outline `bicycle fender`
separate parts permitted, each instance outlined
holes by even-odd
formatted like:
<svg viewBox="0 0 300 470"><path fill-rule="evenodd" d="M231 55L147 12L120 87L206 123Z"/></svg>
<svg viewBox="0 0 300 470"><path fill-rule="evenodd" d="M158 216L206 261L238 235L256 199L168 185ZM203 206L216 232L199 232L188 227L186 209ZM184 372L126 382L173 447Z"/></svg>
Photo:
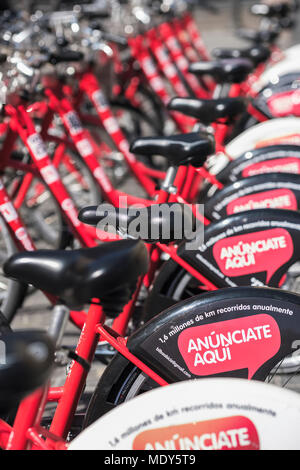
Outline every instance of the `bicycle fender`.
<svg viewBox="0 0 300 470"><path fill-rule="evenodd" d="M231 162L218 174L218 178L222 183L226 183L240 181L240 179L263 174L274 173L274 172L279 173L300 174L300 145L289 145L281 144L279 145L270 145L248 151L242 154L235 160ZM294 139L298 138L296 135Z"/></svg>
<svg viewBox="0 0 300 470"><path fill-rule="evenodd" d="M295 211L279 209L262 209L243 212L229 216L220 221L213 223L204 230L203 242L197 237L192 241L187 242L179 247L179 255L218 287L255 286L263 286L280 287L285 275L290 267L300 260L300 213Z"/></svg>
<svg viewBox="0 0 300 470"><path fill-rule="evenodd" d="M279 173L271 173L267 175L263 174L242 179L238 182L232 183L219 191L205 203L205 215L210 220L217 221L227 216L254 209L271 208L291 210L299 211L300 205L300 175Z"/></svg>
<svg viewBox="0 0 300 470"><path fill-rule="evenodd" d="M135 354L169 382L208 377L231 377L264 380L279 361L299 347L300 319L300 296L276 289L243 287L223 289L194 297L174 305L154 318L129 338L128 346Z"/></svg>

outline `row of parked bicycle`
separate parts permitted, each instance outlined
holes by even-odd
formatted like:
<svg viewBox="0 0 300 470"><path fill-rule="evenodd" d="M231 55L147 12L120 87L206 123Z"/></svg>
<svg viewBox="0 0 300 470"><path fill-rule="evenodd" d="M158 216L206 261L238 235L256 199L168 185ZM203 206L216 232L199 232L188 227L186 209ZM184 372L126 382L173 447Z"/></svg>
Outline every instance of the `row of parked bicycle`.
<svg viewBox="0 0 300 470"><path fill-rule="evenodd" d="M297 2L252 5L251 12L262 18L260 30L237 31L250 44L243 48L207 50L195 19L199 1L133 1L95 2L45 14L35 6L30 13L6 11L1 15L1 175L0 192L1 252L0 431L1 449L134 449L167 450L299 448L300 399L296 393L283 389L299 371L300 315L299 281L300 275L300 124L299 109L300 44L281 52L277 44L283 30L296 22ZM10 325L19 307L38 288L54 307L48 334L35 331L12 331ZM100 360L107 366L84 413L77 413L92 361ZM60 387L50 386L54 363L58 367L70 360L66 382ZM64 347L64 334L70 319L78 328L78 342L73 349ZM57 404L49 419L49 402Z"/></svg>

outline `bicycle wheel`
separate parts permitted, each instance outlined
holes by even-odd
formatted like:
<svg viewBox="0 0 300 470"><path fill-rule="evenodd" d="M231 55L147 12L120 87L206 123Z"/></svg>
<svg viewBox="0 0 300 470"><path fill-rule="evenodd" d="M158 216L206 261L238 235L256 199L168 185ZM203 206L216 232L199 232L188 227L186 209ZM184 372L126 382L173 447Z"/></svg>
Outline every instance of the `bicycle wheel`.
<svg viewBox="0 0 300 470"><path fill-rule="evenodd" d="M60 207L49 190L41 180L34 179L30 187L23 205L21 209L21 215L23 214L29 231L38 248L64 248L69 245L72 236L65 221ZM86 164L78 154L69 149L65 153L63 158L57 169L62 182L78 210L86 206L99 204L102 200L98 184Z"/></svg>
<svg viewBox="0 0 300 470"><path fill-rule="evenodd" d="M151 106L148 102L146 97L142 102L143 109L138 108L133 106L127 99L121 97L110 101L110 107L119 124L121 130L129 143L140 137L162 134L164 126L162 117L151 111ZM130 175L127 164L121 156L115 144L102 126L88 124L86 126L99 148L103 147L99 155L109 177L116 186L120 186ZM149 166L161 169L165 169L165 162L161 158L137 156L137 158ZM95 110L91 106L87 104L89 113L94 114Z"/></svg>
<svg viewBox="0 0 300 470"><path fill-rule="evenodd" d="M127 100L119 99L111 102L111 106L122 130L130 143L136 139L142 137L159 135L163 135L165 126L162 116L152 110L148 100L148 95L146 98L142 98L142 109L132 106ZM148 166L159 169L164 170L166 169L165 160L161 158L153 156L152 157L140 156L136 156L139 160L144 162Z"/></svg>
<svg viewBox="0 0 300 470"><path fill-rule="evenodd" d="M147 121L151 123L153 130L160 134L164 128L166 119L166 114L160 101L158 97L153 93L151 89L141 83L138 88L137 93L139 100L139 111L143 113L143 116L145 116Z"/></svg>
<svg viewBox="0 0 300 470"><path fill-rule="evenodd" d="M27 200L30 200L28 215L29 219L32 223L40 238L54 248L64 248L69 245L73 237L63 216L61 209L49 190L43 182L35 180L31 183L29 195L23 206L28 206ZM68 145L64 145L59 151L63 150L58 162L54 163L62 182L78 210L85 206L94 205L98 205L102 200L101 192L98 184L91 171L81 156L75 149ZM53 121L53 125L54 133L61 138L65 138L65 133L63 125L60 119L57 117ZM57 147L55 143L51 141L45 141L49 158L55 158ZM41 120L35 119L36 127L39 133L41 129ZM37 184L44 187L44 190L37 190ZM29 158L24 155L24 159ZM35 195L38 191L38 197Z"/></svg>
<svg viewBox="0 0 300 470"><path fill-rule="evenodd" d="M26 221L26 227L37 248L64 248L65 236L67 229L60 210L50 191L41 180L37 178L33 178L26 192L26 194L19 209L19 212L23 220ZM22 171L15 172L7 168L3 177L3 181L7 191L13 201L18 194L18 190L21 188L25 175Z"/></svg>
<svg viewBox="0 0 300 470"><path fill-rule="evenodd" d="M66 151L61 163L58 168L59 174L64 185L72 199L77 209L91 205L98 205L102 200L99 186L91 171L82 158L78 153L68 148Z"/></svg>
<svg viewBox="0 0 300 470"><path fill-rule="evenodd" d="M113 111L120 123L121 127L131 139L143 136L155 135L162 132L163 126L163 117L151 109L151 104L148 100L148 96L141 98L141 104L142 108L135 107L126 99L120 97L115 99L110 102Z"/></svg>

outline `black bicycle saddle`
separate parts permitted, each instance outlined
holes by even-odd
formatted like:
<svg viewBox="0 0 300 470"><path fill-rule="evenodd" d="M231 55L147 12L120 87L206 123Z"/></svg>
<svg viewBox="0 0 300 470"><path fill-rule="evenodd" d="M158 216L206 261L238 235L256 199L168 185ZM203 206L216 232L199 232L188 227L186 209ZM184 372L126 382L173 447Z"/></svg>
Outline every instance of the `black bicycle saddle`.
<svg viewBox="0 0 300 470"><path fill-rule="evenodd" d="M181 166L192 165L196 167L202 166L206 160L208 156L213 154L215 149L214 139L211 135L203 133L189 133L166 137L146 137L135 140L131 145L130 149L132 153L148 156L159 155L166 158L172 166Z"/></svg>
<svg viewBox="0 0 300 470"><path fill-rule="evenodd" d="M156 243L158 242L166 244L182 241L187 233L193 230L195 222L193 214L190 208L186 204L174 203L166 203L162 204L154 204L150 206L141 208L110 208L105 204L98 206L90 206L82 209L78 216L79 220L88 225L97 226L100 222L104 220L116 230L125 235L142 239L145 243ZM131 223L139 220L146 229L144 234L140 229L141 234L132 233L132 226L134 231L135 225Z"/></svg>
<svg viewBox="0 0 300 470"><path fill-rule="evenodd" d="M226 119L231 121L246 110L247 104L247 100L243 98L237 98L207 99L183 98L177 97L172 99L168 106L170 110L179 112L197 119L202 123L208 125L222 119Z"/></svg>
<svg viewBox="0 0 300 470"><path fill-rule="evenodd" d="M264 44L273 44L278 38L281 32L281 30L279 27L275 27L269 30L258 30L243 28L241 28L237 30L237 34L239 37L252 42L258 45Z"/></svg>
<svg viewBox="0 0 300 470"><path fill-rule="evenodd" d="M262 45L258 45L247 48L216 48L212 51L212 55L217 59L226 59L230 58L232 59L243 58L251 60L256 66L267 61L270 57L271 53L270 49Z"/></svg>
<svg viewBox="0 0 300 470"><path fill-rule="evenodd" d="M253 71L255 67L252 61L245 59L225 59L223 60L203 62L197 62L190 65L189 70L192 73L201 76L209 75L219 84L235 84L241 83L246 80L247 76Z"/></svg>

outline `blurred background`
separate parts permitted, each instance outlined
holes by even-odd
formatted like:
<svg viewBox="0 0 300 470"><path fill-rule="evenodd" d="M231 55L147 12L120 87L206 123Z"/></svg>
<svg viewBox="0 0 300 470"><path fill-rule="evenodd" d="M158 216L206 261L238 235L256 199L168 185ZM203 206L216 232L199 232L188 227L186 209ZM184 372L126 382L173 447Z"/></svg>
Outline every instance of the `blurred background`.
<svg viewBox="0 0 300 470"><path fill-rule="evenodd" d="M254 28L258 28L261 19L250 14L250 8L253 3L251 0L198 0L199 9L196 13L196 19L201 28L204 40L210 47L222 46L237 46L244 43L235 36L234 31L241 27ZM126 4L126 0L121 2L113 0L96 0L92 1L86 0L66 0L62 1L56 0L1 0L0 5L0 10L4 10L9 9L17 11L22 11L26 14L33 14L40 9L43 13L58 10L69 10L79 5L93 5L100 9L105 9L109 4L109 8L114 9L121 3ZM288 46L300 40L300 26L297 26L288 33L283 34L281 41L282 46ZM261 3L266 3L273 4L280 3L280 0L267 0ZM166 9L172 1L165 0L159 4L165 4ZM295 0L285 0L292 3ZM152 6L156 0L150 2Z"/></svg>

